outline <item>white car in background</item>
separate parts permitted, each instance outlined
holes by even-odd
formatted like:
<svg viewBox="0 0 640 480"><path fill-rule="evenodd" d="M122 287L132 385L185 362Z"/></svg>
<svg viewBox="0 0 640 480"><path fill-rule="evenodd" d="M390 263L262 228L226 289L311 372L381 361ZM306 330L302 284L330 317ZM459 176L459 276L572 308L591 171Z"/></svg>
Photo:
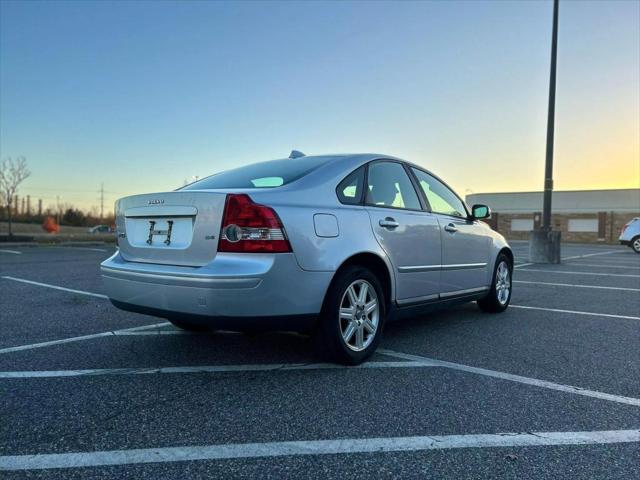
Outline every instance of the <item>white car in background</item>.
<svg viewBox="0 0 640 480"><path fill-rule="evenodd" d="M88 229L88 233L92 234L105 233L109 233L113 232L113 229L107 225L98 225Z"/></svg>
<svg viewBox="0 0 640 480"><path fill-rule="evenodd" d="M620 235L619 240L621 244L631 247L636 253L640 254L640 217L636 217L626 224L623 228Z"/></svg>

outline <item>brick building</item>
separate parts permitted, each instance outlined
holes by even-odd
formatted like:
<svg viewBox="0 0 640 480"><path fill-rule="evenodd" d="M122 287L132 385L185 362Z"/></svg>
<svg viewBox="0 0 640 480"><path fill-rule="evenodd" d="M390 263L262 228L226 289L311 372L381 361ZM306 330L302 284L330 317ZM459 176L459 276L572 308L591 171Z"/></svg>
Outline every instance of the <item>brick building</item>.
<svg viewBox="0 0 640 480"><path fill-rule="evenodd" d="M640 216L640 189L629 189L569 191L554 191L552 203L552 222L554 230L561 230L563 241L576 242L594 242L616 243L623 225L633 218ZM507 193L488 193L470 194L466 196L466 204L488 204L494 213L489 221L492 227L510 239L527 239L530 230L540 227L543 198L543 192L511 192Z"/></svg>

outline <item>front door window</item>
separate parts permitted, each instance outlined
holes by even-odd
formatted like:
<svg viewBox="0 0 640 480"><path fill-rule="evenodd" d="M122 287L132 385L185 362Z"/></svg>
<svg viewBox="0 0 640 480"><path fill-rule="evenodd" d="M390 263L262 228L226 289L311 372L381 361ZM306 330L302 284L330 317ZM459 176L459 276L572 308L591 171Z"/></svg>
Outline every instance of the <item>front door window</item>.
<svg viewBox="0 0 640 480"><path fill-rule="evenodd" d="M464 204L452 191L441 182L434 177L420 170L412 168L433 212L457 217L466 218L467 214Z"/></svg>

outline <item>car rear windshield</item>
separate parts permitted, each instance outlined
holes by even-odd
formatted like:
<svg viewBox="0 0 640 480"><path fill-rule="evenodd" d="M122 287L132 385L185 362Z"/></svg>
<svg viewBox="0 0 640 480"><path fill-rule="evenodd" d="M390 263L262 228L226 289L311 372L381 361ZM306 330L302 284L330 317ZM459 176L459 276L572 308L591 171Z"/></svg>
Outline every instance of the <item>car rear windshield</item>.
<svg viewBox="0 0 640 480"><path fill-rule="evenodd" d="M215 174L181 188L181 190L210 189L249 188L273 188L285 185L301 178L325 163L327 159L322 157L308 158L304 158L275 160L253 164Z"/></svg>

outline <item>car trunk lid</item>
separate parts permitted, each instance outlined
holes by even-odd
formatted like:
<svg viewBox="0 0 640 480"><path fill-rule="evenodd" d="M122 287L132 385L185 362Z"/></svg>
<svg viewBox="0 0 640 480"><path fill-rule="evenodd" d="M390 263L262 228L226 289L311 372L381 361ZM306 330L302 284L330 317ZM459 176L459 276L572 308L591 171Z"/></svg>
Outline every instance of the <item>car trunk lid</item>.
<svg viewBox="0 0 640 480"><path fill-rule="evenodd" d="M215 258L226 196L226 192L206 191L177 191L130 196L119 200L116 205L116 234L121 255L127 261L200 267L210 262Z"/></svg>

